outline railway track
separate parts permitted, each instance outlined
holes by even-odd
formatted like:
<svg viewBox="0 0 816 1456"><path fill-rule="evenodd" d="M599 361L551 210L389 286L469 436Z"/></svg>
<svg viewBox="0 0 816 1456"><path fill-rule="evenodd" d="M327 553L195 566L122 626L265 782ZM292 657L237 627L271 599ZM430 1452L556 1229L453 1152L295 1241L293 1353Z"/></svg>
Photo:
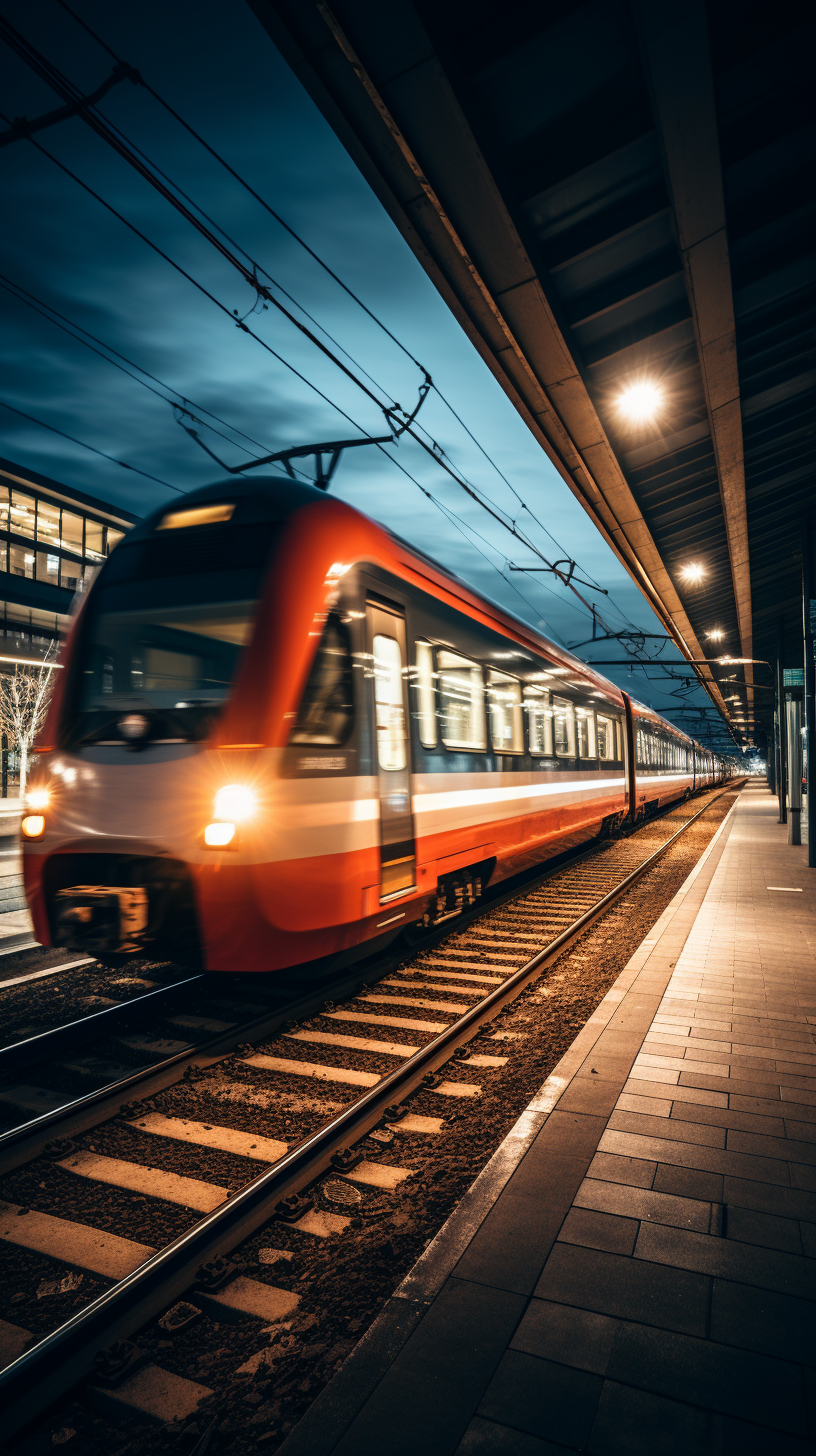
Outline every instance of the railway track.
<svg viewBox="0 0 816 1456"><path fill-rule="evenodd" d="M481 906L412 951L354 968L329 983L300 984L190 1046L8 1130L0 1139L0 1168L7 1170L6 1203L0 1207L2 1244L66 1267L70 1293L79 1271L93 1298L34 1344L20 1326L21 1352L0 1375L0 1393L9 1433L19 1430L60 1394L96 1369L96 1396L129 1381L143 1357L128 1343L116 1347L184 1295L188 1311L203 1308L218 1318L257 1318L271 1325L292 1315L299 1299L285 1275L291 1244L342 1236L369 1198L392 1192L412 1176L410 1146L438 1135L452 1110L470 1105L513 1054L512 1037L488 1031L489 1023L640 880L728 788L707 794L701 807L684 806L626 838L600 845ZM272 1219L276 1246L250 1278L228 1256ZM74 1140L89 1128L98 1128L91 1146ZM36 1187L36 1212L21 1201ZM149 1100L167 1088L162 1110ZM130 1205L134 1194L148 1206L140 1213ZM189 1177L191 1162L208 1177ZM44 1035L70 1037L64 1027ZM180 983L161 990L178 994Z"/></svg>

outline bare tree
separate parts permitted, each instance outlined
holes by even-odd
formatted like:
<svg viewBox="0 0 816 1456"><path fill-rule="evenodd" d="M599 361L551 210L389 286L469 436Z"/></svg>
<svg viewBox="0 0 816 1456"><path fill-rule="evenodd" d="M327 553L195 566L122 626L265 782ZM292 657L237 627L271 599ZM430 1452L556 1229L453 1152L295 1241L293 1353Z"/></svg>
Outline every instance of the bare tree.
<svg viewBox="0 0 816 1456"><path fill-rule="evenodd" d="M0 729L7 737L9 746L16 749L20 756L20 798L25 794L31 750L35 739L43 724L52 692L57 644L53 642L42 661L16 665L13 672L0 674Z"/></svg>

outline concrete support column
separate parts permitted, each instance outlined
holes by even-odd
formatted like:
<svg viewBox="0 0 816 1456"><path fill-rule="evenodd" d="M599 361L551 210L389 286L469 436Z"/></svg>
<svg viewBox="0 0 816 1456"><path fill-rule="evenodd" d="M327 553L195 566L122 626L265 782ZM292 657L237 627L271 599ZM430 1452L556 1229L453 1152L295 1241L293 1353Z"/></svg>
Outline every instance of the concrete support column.
<svg viewBox="0 0 816 1456"><path fill-rule="evenodd" d="M785 703L785 723L787 732L788 798L788 843L792 845L801 845L802 773L803 765L802 742L802 703L795 699Z"/></svg>

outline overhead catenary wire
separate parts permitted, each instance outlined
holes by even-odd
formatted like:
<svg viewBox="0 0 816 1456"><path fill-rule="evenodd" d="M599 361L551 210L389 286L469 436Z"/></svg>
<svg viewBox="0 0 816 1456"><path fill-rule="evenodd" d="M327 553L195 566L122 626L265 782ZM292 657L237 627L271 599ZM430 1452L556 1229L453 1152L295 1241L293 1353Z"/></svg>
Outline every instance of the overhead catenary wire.
<svg viewBox="0 0 816 1456"><path fill-rule="evenodd" d="M157 103L223 167L310 256L419 370L429 379L428 371L407 347L379 317L345 282L260 193L173 107L147 82L140 72L136 72L139 84L144 87ZM538 518L455 409L435 381L432 388L441 401L519 502L520 506L566 556L566 549ZM57 0L61 7L100 47L118 65L124 64L120 56L66 0ZM623 620L632 622L629 616L611 603ZM600 590L599 582L592 582Z"/></svg>
<svg viewBox="0 0 816 1456"><path fill-rule="evenodd" d="M82 105L77 114L93 130L198 231L205 239L242 277L255 293L277 309L300 331L379 408L387 413L387 408L371 389L361 380L304 324L299 320L263 285L259 283L256 270L250 270L241 260L176 193L173 184L166 184L151 164L142 160L138 153L117 129L112 128L95 108ZM30 68L59 95L69 102L81 101L81 91L5 18L0 15L0 36ZM238 320L238 327L245 327L243 320Z"/></svg>
<svg viewBox="0 0 816 1456"><path fill-rule="evenodd" d="M66 439L82 448L98 455L125 469L157 483L166 488L181 494L185 493L183 488L171 484L137 467L119 459L96 447L76 438L54 426L31 415L4 400L0 400L0 407L10 411L27 420Z"/></svg>
<svg viewBox="0 0 816 1456"><path fill-rule="evenodd" d="M221 438L252 455L250 449L222 431L191 414L188 405L202 414L209 414L227 429L231 429L262 451L265 447L190 399L172 386L165 383L69 318L0 272L0 287L79 343L174 408L181 408L201 425L211 430ZM179 403L170 397L177 394Z"/></svg>
<svg viewBox="0 0 816 1456"><path fill-rule="evenodd" d="M278 309L360 389L383 410L391 428L395 425L392 413L398 411L400 407L393 404L386 406L319 339L271 294L268 288L259 284L257 275L260 267L240 245L229 239L231 246L238 249L252 264L252 272L219 239L212 230L213 226L223 237L230 238L219 225L208 218L209 227L201 220L208 215L149 159L125 137L121 130L94 112L83 100L78 88L7 22L0 20L3 37L29 66L60 95L69 101L80 103L79 115L151 185L194 226L242 276L256 292L256 296L264 299ZM549 562L530 539L518 530L514 519L495 507L488 497L464 479L461 474L449 466L444 457L445 453L434 441L430 445L421 439L418 431L411 430L413 437L472 498L539 558L589 609L598 620L603 621L596 608L590 606L568 578ZM388 335L423 373L427 386L432 387L431 376L396 337L323 261L245 181L163 99L146 84L138 72L133 72L131 79L146 85L146 89L243 185L297 240L354 300ZM170 263L234 320L235 310L231 316L226 307L159 248L112 207L44 148L32 142L47 156L77 181ZM530 517L555 541L554 537L530 510L520 496L444 396L437 390L440 398L500 476ZM271 348L245 324L245 318L237 320L238 325L335 408L348 419L352 419L310 381ZM118 65L124 65L111 49L67 4L62 7L115 59ZM361 370L387 398L393 399L366 371ZM410 419L414 419L425 396L425 391L421 390L419 402ZM284 292L280 285L265 270L261 269L274 285ZM302 308L290 295L286 294L295 307ZM508 582L522 599L526 600L514 585ZM316 327L323 329L307 314ZM197 217L191 208L202 215ZM423 435L428 433L420 426ZM615 610L620 610L612 603Z"/></svg>
<svg viewBox="0 0 816 1456"><path fill-rule="evenodd" d="M230 321L244 332L316 394L358 429L360 428L350 415L293 365L275 350L241 320L237 321L228 308L176 261L65 164L33 138L29 138L29 144L39 151L104 207L215 305ZM4 120L9 119L0 113Z"/></svg>
<svg viewBox="0 0 816 1456"><path fill-rule="evenodd" d="M106 200L39 142L29 137L30 144L54 163L175 269L216 305L231 321L236 322L227 307L187 271ZM456 482L468 494L500 524L550 566L536 546L515 527L502 517L497 510L480 498L476 490L462 479L433 449L415 435L412 427L408 425L408 431L417 442ZM239 327L288 368L362 433L367 434L352 417L247 326L245 321L239 321ZM527 600L514 584L508 582L523 600ZM584 600L575 588L571 588L580 599Z"/></svg>

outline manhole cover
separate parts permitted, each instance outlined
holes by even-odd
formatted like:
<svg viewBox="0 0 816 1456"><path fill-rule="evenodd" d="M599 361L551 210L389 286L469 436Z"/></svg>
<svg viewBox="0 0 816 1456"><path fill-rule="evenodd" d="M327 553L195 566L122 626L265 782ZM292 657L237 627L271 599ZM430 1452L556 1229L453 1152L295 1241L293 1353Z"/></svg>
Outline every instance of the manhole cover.
<svg viewBox="0 0 816 1456"><path fill-rule="evenodd" d="M336 1181L329 1181L324 1184L322 1190L326 1198L333 1202L347 1206L358 1205L361 1201L360 1191L347 1183Z"/></svg>

